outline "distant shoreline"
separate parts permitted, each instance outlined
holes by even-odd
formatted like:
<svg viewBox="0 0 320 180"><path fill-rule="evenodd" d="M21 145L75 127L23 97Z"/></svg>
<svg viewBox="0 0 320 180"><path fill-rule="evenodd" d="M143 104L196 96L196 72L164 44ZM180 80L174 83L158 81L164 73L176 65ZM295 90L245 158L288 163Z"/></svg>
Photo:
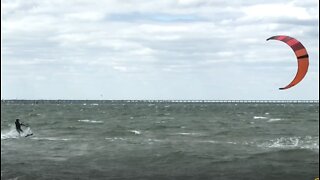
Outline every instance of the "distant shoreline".
<svg viewBox="0 0 320 180"><path fill-rule="evenodd" d="M8 104L14 104L18 103L25 104L54 104L67 103L74 104L95 103L103 103L101 104L108 103L137 103L141 104L146 103L179 103L201 103L218 104L222 104L226 103L230 104L237 104L237 103L241 104L245 103L246 104L285 104L283 103L290 104L319 104L319 100L26 100L11 99L7 100L1 100L1 103Z"/></svg>

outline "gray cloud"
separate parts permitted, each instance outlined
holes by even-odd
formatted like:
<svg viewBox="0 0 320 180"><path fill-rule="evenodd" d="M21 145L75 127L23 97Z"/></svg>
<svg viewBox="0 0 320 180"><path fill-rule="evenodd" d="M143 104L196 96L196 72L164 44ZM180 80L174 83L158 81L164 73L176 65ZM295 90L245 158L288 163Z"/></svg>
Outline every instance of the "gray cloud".
<svg viewBox="0 0 320 180"><path fill-rule="evenodd" d="M286 45L279 42L266 42L265 39L276 34L285 34L296 37L307 47L310 57L310 73L318 72L319 46L315 39L319 38L318 27L318 5L316 1L284 1L280 0L264 1L224 1L220 0L210 1L203 0L151 1L91 1L77 0L73 1L51 0L38 1L6 0L2 2L3 7L2 64L2 88L2 98L48 98L93 99L100 98L100 94L105 94L103 98L116 99L154 99L158 98L179 99L282 99L283 95L275 90L289 81L295 73L296 63L293 53ZM318 78L308 75L300 86L289 92L288 98L297 99L318 99ZM18 91L22 86L26 87L24 91ZM186 92L186 86L193 86ZM305 96L305 91L309 93L308 97ZM284 77L283 81L278 77Z"/></svg>

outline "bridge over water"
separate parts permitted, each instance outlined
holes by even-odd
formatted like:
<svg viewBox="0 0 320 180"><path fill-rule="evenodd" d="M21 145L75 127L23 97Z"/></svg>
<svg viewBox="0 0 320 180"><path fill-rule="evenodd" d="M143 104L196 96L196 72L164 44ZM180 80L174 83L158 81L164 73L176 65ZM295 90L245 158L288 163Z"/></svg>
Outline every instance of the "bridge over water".
<svg viewBox="0 0 320 180"><path fill-rule="evenodd" d="M132 103L165 103L169 104L176 103L192 103L199 104L203 103L220 104L244 104L242 103L249 104L319 104L319 100L1 100L2 105L3 104L85 104L83 103L92 104L117 103L123 103L121 104Z"/></svg>

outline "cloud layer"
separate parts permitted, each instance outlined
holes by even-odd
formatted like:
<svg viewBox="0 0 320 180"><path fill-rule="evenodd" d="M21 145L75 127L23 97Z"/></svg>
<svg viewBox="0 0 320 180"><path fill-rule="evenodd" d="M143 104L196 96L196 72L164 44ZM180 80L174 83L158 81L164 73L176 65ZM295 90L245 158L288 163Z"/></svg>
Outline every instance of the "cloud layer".
<svg viewBox="0 0 320 180"><path fill-rule="evenodd" d="M104 1L94 1L76 0L72 1L52 0L35 1L11 0L3 0L2 5L2 69L1 90L2 98L47 99L213 99L319 99L319 50L318 40L319 20L318 2L313 0L303 1L237 1L177 0L155 1L138 0L118 1L114 0ZM292 52L285 44L273 41L265 41L268 37L279 34L290 35L300 40L308 50L310 57L310 66L309 73L301 84L287 91L278 91L278 88L284 86L292 80L296 70L296 61Z"/></svg>

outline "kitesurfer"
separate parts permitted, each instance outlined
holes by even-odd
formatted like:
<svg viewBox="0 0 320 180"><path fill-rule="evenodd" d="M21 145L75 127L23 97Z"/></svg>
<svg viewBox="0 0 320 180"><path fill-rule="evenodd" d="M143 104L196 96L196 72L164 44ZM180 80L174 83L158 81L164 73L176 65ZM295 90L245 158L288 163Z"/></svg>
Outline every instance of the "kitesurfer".
<svg viewBox="0 0 320 180"><path fill-rule="evenodd" d="M21 125L22 126L28 127L28 126L24 124L19 122L19 119L16 119L15 123L16 129L20 136L21 131L22 132L24 131L21 129Z"/></svg>

